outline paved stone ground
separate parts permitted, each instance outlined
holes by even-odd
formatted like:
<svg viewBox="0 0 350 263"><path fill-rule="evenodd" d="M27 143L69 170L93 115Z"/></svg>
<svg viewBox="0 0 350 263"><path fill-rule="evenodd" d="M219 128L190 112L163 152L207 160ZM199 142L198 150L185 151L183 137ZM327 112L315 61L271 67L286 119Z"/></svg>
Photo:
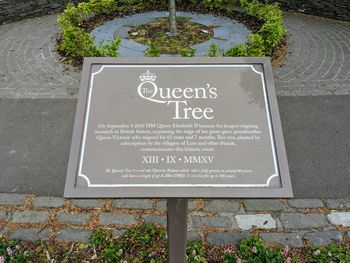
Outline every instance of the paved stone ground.
<svg viewBox="0 0 350 263"><path fill-rule="evenodd" d="M350 23L301 15L285 14L285 23L290 33L288 51L289 55L283 66L274 71L277 93L280 96L327 95L337 95L350 94ZM79 73L59 62L60 58L55 51L55 36L60 32L56 21L57 15L50 15L0 26L0 98L76 98L80 77Z"/></svg>
<svg viewBox="0 0 350 263"><path fill-rule="evenodd" d="M61 59L55 51L55 37L59 31L56 15L50 15L0 26L0 96L7 98L39 98L43 97L48 98L60 98L73 97L77 91L80 79L80 73L76 72L59 61Z"/></svg>
<svg viewBox="0 0 350 263"><path fill-rule="evenodd" d="M333 20L302 15L296 15L288 14L283 17L290 34L288 45L288 49L289 55L283 66L275 70L274 72L278 95L328 95L333 94L337 95L350 94L350 23L340 22Z"/></svg>
<svg viewBox="0 0 350 263"><path fill-rule="evenodd" d="M252 233L258 234L269 243L275 243L288 244L295 247L300 247L310 244L316 245L337 242L349 242L350 220L350 199L306 199L282 200L274 199L268 200L248 199L243 200L189 200L188 235L189 240L204 238L210 243L216 245L233 244ZM125 229L133 225L143 222L166 226L166 200L123 199L111 200L66 200L61 198L39 197L32 195L0 194L0 233L12 238L28 240L51 239L86 242L95 228L111 229L116 236L122 234Z"/></svg>
<svg viewBox="0 0 350 263"><path fill-rule="evenodd" d="M350 242L350 199L330 199L256 200L194 200L190 202L189 227L189 239L202 237L212 244L220 244L234 243L252 233L256 233L269 242L287 244L298 247L309 244L324 244L336 241ZM87 241L93 230L98 227L113 230L116 235L120 235L128 226L141 222L165 225L166 219L166 204L164 200L65 200L60 198L13 194L0 194L0 234L19 239L49 239ZM285 21L290 33L288 50L290 54L282 67L275 70L277 93L281 96L326 95L337 95L350 94L350 23L299 15L285 14ZM80 73L60 62L60 58L54 50L55 37L59 30L56 20L56 14L0 26L0 98L76 98Z"/></svg>

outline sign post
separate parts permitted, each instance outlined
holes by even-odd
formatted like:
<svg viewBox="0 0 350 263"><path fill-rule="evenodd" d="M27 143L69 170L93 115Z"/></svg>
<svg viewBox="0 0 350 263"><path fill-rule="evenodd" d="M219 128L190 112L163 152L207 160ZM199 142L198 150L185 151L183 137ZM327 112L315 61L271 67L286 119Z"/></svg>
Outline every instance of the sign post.
<svg viewBox="0 0 350 263"><path fill-rule="evenodd" d="M168 199L167 204L167 222L168 244L168 250L169 254L168 263L177 263L186 262L186 254L187 232L187 227L188 205L188 199L175 199L171 198L173 199Z"/></svg>
<svg viewBox="0 0 350 263"><path fill-rule="evenodd" d="M285 197L292 197L292 190L280 119L269 58L159 58L149 59L89 58L84 61L84 65L74 128L65 189L65 197L72 198L168 198L168 207L169 261L178 263L184 260L187 223L187 198Z"/></svg>

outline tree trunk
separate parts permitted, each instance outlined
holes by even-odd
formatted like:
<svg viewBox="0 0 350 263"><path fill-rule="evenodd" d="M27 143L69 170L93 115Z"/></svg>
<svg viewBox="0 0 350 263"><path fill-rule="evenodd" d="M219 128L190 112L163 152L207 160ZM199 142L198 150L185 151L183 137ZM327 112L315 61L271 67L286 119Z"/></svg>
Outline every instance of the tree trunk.
<svg viewBox="0 0 350 263"><path fill-rule="evenodd" d="M175 0L169 0L169 14L170 32L170 36L176 36L177 32L176 17L176 9Z"/></svg>

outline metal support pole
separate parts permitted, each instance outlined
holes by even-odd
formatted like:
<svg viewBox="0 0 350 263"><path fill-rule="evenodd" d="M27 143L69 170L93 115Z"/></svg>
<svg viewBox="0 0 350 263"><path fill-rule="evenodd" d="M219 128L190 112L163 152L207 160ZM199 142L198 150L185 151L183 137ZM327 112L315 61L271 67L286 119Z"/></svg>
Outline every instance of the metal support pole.
<svg viewBox="0 0 350 263"><path fill-rule="evenodd" d="M168 244L168 263L186 263L186 255L187 233L187 226L188 204L188 199L168 199L167 204L167 222Z"/></svg>

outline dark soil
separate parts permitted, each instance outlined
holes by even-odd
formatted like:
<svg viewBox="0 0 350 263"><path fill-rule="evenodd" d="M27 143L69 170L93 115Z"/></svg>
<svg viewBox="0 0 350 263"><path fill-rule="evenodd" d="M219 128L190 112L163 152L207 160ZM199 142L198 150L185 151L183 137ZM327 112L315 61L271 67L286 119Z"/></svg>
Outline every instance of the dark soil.
<svg viewBox="0 0 350 263"><path fill-rule="evenodd" d="M212 38L214 34L213 30L214 26L206 26L202 24L192 22L190 17L177 17L177 36L168 36L170 24L168 18L159 18L152 22L138 26L133 27L129 33L129 37L137 42L148 45L153 45L161 54L178 54L181 50L188 49L190 50L192 45L195 45L206 41Z"/></svg>

